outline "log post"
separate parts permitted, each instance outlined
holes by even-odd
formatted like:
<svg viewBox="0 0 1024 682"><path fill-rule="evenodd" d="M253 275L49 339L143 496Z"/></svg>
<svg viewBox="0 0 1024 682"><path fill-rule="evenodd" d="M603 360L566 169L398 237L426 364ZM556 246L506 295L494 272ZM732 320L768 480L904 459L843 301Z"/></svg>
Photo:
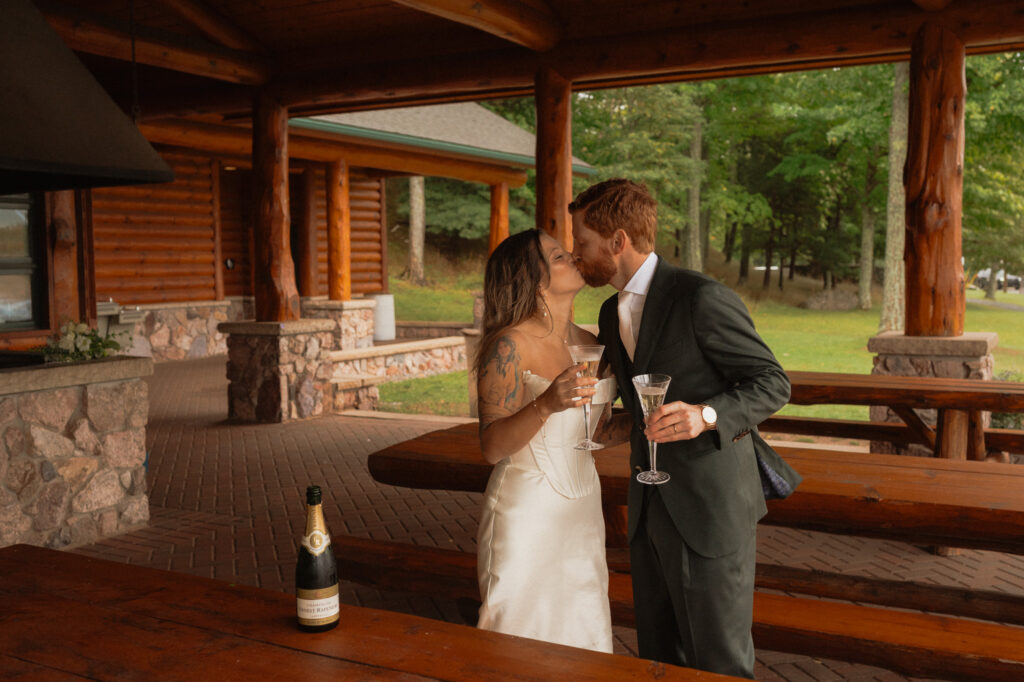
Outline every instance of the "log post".
<svg viewBox="0 0 1024 682"><path fill-rule="evenodd" d="M509 236L509 183L498 183L491 186L489 254L493 252L498 245Z"/></svg>
<svg viewBox="0 0 1024 682"><path fill-rule="evenodd" d="M318 295L318 270L316 220L316 174L313 169L307 167L302 174L302 200L301 223L297 232L297 251L299 261L296 268L300 296L311 297Z"/></svg>
<svg viewBox="0 0 1024 682"><path fill-rule="evenodd" d="M906 314L905 331L908 336L962 336L964 329L965 303L965 282L961 260L962 181L964 149L965 51L964 43L948 29L933 23L924 23L911 44L908 148L904 177L906 196L906 242L904 256L906 271Z"/></svg>
<svg viewBox="0 0 1024 682"><path fill-rule="evenodd" d="M52 275L53 309L51 317L54 324L58 325L67 320L77 322L81 320L78 287L77 229L76 223L75 196L72 190L46 193L46 218L49 223L48 233L51 243L53 268Z"/></svg>
<svg viewBox="0 0 1024 682"><path fill-rule="evenodd" d="M535 77L535 92L537 116L536 157L536 226L556 239L569 251L572 247L571 224L568 206L572 199L571 150L571 82L547 66L541 66Z"/></svg>
<svg viewBox="0 0 1024 682"><path fill-rule="evenodd" d="M328 164L327 178L328 228L328 283L330 300L351 300L351 216L349 192L349 171L347 163L343 160L339 159Z"/></svg>
<svg viewBox="0 0 1024 682"><path fill-rule="evenodd" d="M224 300L225 296L224 291L223 262L222 233L220 198L220 187L221 165L219 161L213 159L210 163L211 177L211 204L214 238L214 278L215 300Z"/></svg>
<svg viewBox="0 0 1024 682"><path fill-rule="evenodd" d="M255 261L255 313L257 321L286 321L300 319L300 308L290 244L287 135L288 111L278 100L265 91L261 91L256 98L254 109L253 142L253 165L254 201L256 208L254 231Z"/></svg>

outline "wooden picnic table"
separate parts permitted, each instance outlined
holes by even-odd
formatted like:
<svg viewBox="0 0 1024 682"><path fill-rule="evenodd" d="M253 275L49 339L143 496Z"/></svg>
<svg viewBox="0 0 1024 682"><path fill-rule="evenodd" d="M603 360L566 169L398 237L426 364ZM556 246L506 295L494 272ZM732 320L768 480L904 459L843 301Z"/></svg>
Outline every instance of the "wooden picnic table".
<svg viewBox="0 0 1024 682"><path fill-rule="evenodd" d="M918 441L931 447L937 456L945 458L984 460L987 454L986 431L982 422L982 413L986 411L1005 412L1024 412L1024 383L972 379L787 371L791 384L791 404L801 405L834 404L888 406L901 418ZM935 429L928 425L915 410L934 409L939 413ZM1002 437L997 443L1014 442L1011 434L998 434ZM765 425L785 423L785 418L779 420L773 418Z"/></svg>
<svg viewBox="0 0 1024 682"><path fill-rule="evenodd" d="M294 596L191 575L105 561L72 553L16 544L0 550L0 676L37 679L284 680L306 679L495 680L608 680L635 679L695 681L730 680L734 678L632 658L546 643L398 613L343 605L339 627L321 634L299 633L294 624Z"/></svg>
<svg viewBox="0 0 1024 682"><path fill-rule="evenodd" d="M785 446L776 448L805 479L789 499L769 501L769 512L761 523L897 540L925 545L941 545L992 550L1024 554L1024 467L1010 464L847 452ZM374 479L386 484L425 489L483 492L492 467L481 456L477 423L466 423L400 442L369 455L367 464ZM593 452L601 480L609 535L621 534L621 518L609 517L609 509L625 505L630 473L628 445L622 445Z"/></svg>

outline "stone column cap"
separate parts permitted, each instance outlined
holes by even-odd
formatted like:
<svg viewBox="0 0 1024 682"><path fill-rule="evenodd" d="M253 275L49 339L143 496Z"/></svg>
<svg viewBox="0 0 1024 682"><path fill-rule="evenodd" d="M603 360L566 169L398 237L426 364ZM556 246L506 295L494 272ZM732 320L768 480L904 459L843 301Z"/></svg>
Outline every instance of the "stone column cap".
<svg viewBox="0 0 1024 682"><path fill-rule="evenodd" d="M374 309L377 305L377 300L368 298L363 299L341 300L332 300L321 297L309 297L301 299L301 305L305 308L318 309L341 310Z"/></svg>
<svg viewBox="0 0 1024 682"><path fill-rule="evenodd" d="M331 319L315 319L311 318L287 321L253 321L221 322L217 328L221 333L245 336L288 336L302 334L333 331L337 325L336 321Z"/></svg>
<svg viewBox="0 0 1024 682"><path fill-rule="evenodd" d="M979 357L990 354L998 343L998 334L994 332L967 332L960 336L952 337L922 336L908 336L901 332L884 332L868 339L868 351L876 354L966 357Z"/></svg>
<svg viewBox="0 0 1024 682"><path fill-rule="evenodd" d="M131 356L114 356L106 358L68 363L59 362L0 370L0 395L4 395L72 386L135 379L151 375L154 371L152 358Z"/></svg>

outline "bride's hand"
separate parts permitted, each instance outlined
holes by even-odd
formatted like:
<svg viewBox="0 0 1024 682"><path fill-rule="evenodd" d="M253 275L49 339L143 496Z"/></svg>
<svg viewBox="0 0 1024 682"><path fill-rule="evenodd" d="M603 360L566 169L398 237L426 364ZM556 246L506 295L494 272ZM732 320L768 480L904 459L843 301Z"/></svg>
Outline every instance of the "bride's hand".
<svg viewBox="0 0 1024 682"><path fill-rule="evenodd" d="M597 378L581 376L585 365L581 363L569 367L555 378L547 390L537 399L538 403L542 404L547 414L563 411L567 409L588 404L596 391Z"/></svg>

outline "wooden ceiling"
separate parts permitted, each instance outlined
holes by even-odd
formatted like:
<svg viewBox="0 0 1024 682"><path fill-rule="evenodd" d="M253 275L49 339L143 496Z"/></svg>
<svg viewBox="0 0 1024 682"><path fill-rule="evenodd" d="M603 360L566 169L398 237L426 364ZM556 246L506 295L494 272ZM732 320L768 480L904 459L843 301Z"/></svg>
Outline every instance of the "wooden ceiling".
<svg viewBox="0 0 1024 682"><path fill-rule="evenodd" d="M207 114L230 117L248 116L255 88L272 88L294 115L530 94L536 69L545 63L572 81L575 89L719 77L905 59L917 28L925 21L941 22L962 37L970 54L1024 48L1024 3L1016 0L477 0L35 0L52 25L116 99L126 105L130 99L132 35L138 66L138 95L144 117Z"/></svg>

